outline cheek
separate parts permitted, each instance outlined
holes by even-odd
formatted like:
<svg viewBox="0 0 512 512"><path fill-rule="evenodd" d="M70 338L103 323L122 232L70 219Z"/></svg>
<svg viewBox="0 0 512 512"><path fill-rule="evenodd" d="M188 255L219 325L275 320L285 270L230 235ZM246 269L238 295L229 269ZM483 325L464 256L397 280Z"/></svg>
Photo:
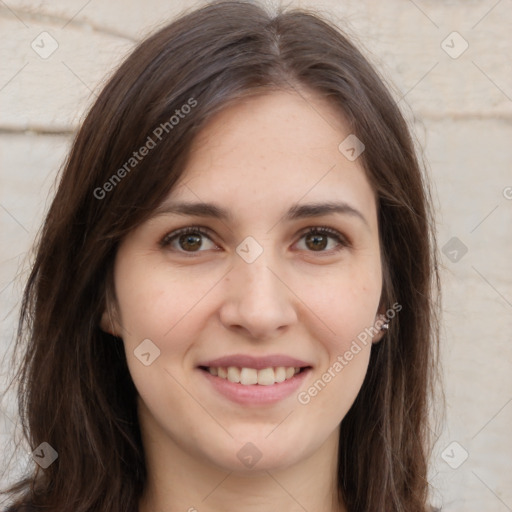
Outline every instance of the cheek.
<svg viewBox="0 0 512 512"><path fill-rule="evenodd" d="M299 404L307 409L308 420L320 422L327 427L339 424L350 409L360 390L367 372L372 344L373 328L380 298L381 287L378 273L371 279L352 274L340 275L323 288L323 293L315 292L313 308L320 321L310 325L310 336L317 339L324 348L326 356L309 386L298 397Z"/></svg>
<svg viewBox="0 0 512 512"><path fill-rule="evenodd" d="M154 281L149 273L142 279L137 279L137 275L132 273L129 280L123 280L116 290L118 299L120 319L125 334L124 339L130 343L147 338L154 339L160 339L167 330L171 329L175 321L175 316L180 312L176 309L179 305L175 295L170 293L168 289L160 283Z"/></svg>
<svg viewBox="0 0 512 512"><path fill-rule="evenodd" d="M182 364L195 334L195 330L200 328L200 318L201 309L197 304L202 294L206 292L202 286L191 287L190 281L175 279L164 266L138 263L143 258L120 259L116 272L116 291L123 332L123 340L129 371L142 401L156 414L163 414L161 420L165 423L165 411L176 410L178 405L187 403L187 397L179 384L182 380ZM144 359L143 353L150 355Z"/></svg>
<svg viewBox="0 0 512 512"><path fill-rule="evenodd" d="M328 335L327 342L331 350L344 351L346 346L364 330L374 325L381 294L381 279L380 264L374 264L356 268L352 266L341 267L339 272L333 272L318 279L304 282L302 296L307 297L306 303L322 322Z"/></svg>
<svg viewBox="0 0 512 512"><path fill-rule="evenodd" d="M306 405L310 403L315 405L309 408L310 413L327 422L339 422L345 416L356 397L363 383L368 367L372 344L372 336L375 335L374 325L381 294L381 279L380 264L374 263L357 269L346 266L338 272L320 280L321 286L310 284L309 306L319 320L309 325L310 336L320 341L326 352L326 357L323 361L316 380L305 391L299 398L299 403Z"/></svg>
<svg viewBox="0 0 512 512"><path fill-rule="evenodd" d="M183 321L194 315L195 311L195 306L206 293L211 285L212 277L197 281L192 276L170 271L169 267L161 263L151 264L150 258L139 257L125 257L121 254L116 266L115 276L116 292L119 308L120 322L125 333L125 340L132 344L147 338L163 343L173 334L181 328Z"/></svg>
<svg viewBox="0 0 512 512"><path fill-rule="evenodd" d="M205 298L220 278L214 273L193 277L190 272L171 272L168 266L160 262L153 264L145 258L132 254L128 257L121 253L115 269L116 292L123 335L123 340L129 369L136 386L143 397L150 402L157 396L165 397L169 390L173 388L175 396L179 396L179 387L171 375L180 379L188 359L188 354L195 340L199 338L208 317L208 302ZM142 359L138 357L148 352L150 356Z"/></svg>

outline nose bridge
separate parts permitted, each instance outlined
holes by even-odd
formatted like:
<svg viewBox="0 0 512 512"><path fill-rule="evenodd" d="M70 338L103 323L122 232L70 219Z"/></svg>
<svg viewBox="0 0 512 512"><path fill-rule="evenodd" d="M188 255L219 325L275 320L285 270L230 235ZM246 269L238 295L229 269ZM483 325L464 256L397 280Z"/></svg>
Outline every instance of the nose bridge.
<svg viewBox="0 0 512 512"><path fill-rule="evenodd" d="M274 254L267 246L254 261L248 262L242 257L237 257L232 273L227 292L227 299L223 307L222 319L225 324L231 326L243 327L256 337L269 336L275 331L294 322L296 317L289 290L273 272L279 273L279 265Z"/></svg>
<svg viewBox="0 0 512 512"><path fill-rule="evenodd" d="M277 287L278 282L275 276L271 271L272 265L272 258L262 255L256 261L249 263L244 261L238 262L238 267L240 272L242 287L246 289L245 296L251 300L257 300L264 299L268 301L276 300L279 294Z"/></svg>
<svg viewBox="0 0 512 512"><path fill-rule="evenodd" d="M243 256L239 258L235 265L238 277L241 287L239 299L246 299L240 303L249 303L254 302L255 306L259 301L263 301L269 305L272 301L277 301L280 295L280 290L278 290L278 281L270 269L276 264L272 249L268 245L254 261L246 260Z"/></svg>

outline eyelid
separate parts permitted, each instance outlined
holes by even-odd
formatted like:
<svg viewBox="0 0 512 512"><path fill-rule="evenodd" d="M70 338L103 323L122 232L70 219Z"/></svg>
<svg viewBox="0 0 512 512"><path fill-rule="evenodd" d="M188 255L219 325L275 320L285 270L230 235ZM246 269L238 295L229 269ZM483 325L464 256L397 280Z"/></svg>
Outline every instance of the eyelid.
<svg viewBox="0 0 512 512"><path fill-rule="evenodd" d="M163 248L169 246L172 241L176 238L184 234L193 233L198 233L207 238L213 243L217 245L213 239L212 234L213 232L208 228L201 226L187 226L172 231L168 233L160 240L159 245ZM180 251L180 253L187 254L194 254L194 252ZM196 253L200 252L204 251L196 251Z"/></svg>
<svg viewBox="0 0 512 512"><path fill-rule="evenodd" d="M337 248L326 251L306 251L308 252L322 254L330 254L339 250L342 248L352 247L350 240L343 234L337 230L328 226L310 226L301 230L298 234L298 240L294 244L298 243L303 237L309 234L318 234L330 237L335 240L339 245ZM168 233L160 240L159 245L163 248L168 247L173 240L184 234L192 233L201 235L205 237L217 246L212 235L213 231L208 228L194 225L177 229ZM187 256L191 256L206 251L176 251Z"/></svg>
<svg viewBox="0 0 512 512"><path fill-rule="evenodd" d="M305 234L318 232L328 234L334 237L340 238L340 240L345 241L349 244L348 238L338 230L329 226L320 225L322 226L310 226L304 229L299 232L300 236L304 236Z"/></svg>
<svg viewBox="0 0 512 512"><path fill-rule="evenodd" d="M343 248L352 247L352 243L348 237L336 229L332 228L328 226L311 226L302 230L299 234L299 240L303 238L305 235L312 234L318 234L327 236L336 240L337 243ZM332 250L330 251L308 251L315 254L315 252L329 254L333 252ZM333 251L341 249L339 247Z"/></svg>

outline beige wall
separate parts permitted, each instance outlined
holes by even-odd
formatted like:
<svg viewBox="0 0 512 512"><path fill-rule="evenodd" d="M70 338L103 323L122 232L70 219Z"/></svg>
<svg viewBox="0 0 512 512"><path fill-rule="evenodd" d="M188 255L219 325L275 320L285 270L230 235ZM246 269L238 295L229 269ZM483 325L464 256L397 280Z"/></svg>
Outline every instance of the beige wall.
<svg viewBox="0 0 512 512"><path fill-rule="evenodd" d="M434 502L450 512L484 511L501 512L512 511L512 436L512 194L512 0L409 0L294 1L293 5L316 7L334 17L365 49L384 75L395 83L395 93L423 147L436 186L439 242L444 249L442 256L444 293L443 356L448 410L433 459L431 478ZM1 232L0 255L1 353L11 345L23 275L13 282L40 224L55 176L69 146L71 135L109 72L139 39L194 2L153 0L104 1L68 0L43 1L11 0L0 3L0 218ZM16 420L13 401L3 404L0 419L0 442L7 442Z"/></svg>

